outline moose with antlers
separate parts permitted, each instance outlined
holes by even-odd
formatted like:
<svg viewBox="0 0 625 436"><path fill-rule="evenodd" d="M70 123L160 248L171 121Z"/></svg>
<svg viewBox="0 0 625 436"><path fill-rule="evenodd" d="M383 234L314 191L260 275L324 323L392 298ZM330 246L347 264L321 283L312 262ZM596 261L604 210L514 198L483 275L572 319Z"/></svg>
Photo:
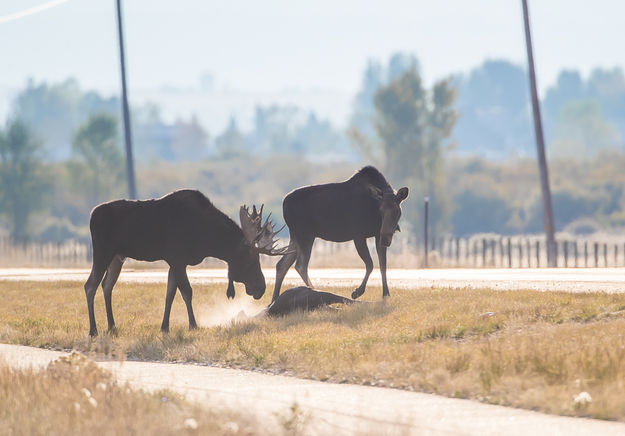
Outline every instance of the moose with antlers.
<svg viewBox="0 0 625 436"><path fill-rule="evenodd" d="M254 205L252 213L243 205L240 210L241 227L213 205L210 200L198 190L177 190L156 200L116 200L99 205L91 212L90 227L93 250L93 261L91 273L84 286L88 308L91 336L97 335L94 311L94 299L98 286L102 283L109 331L115 327L111 301L112 291L121 271L125 258L147 261L165 260L169 266L165 308L161 330L168 333L171 305L178 288L186 305L190 330L197 327L192 307L192 289L186 271L187 265L198 265L205 257L215 257L228 263L228 281L227 296L232 299L235 294L234 282L244 283L247 294L259 299L264 295L266 285L259 261L259 253L270 255L285 255L289 247L275 248L273 224L268 219L262 224L262 206L259 213Z"/></svg>

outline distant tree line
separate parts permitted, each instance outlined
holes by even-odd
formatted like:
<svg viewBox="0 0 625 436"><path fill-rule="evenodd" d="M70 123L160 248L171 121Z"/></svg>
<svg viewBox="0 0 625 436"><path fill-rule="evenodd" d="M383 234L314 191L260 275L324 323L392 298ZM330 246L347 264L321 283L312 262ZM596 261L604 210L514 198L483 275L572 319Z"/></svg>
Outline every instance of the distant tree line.
<svg viewBox="0 0 625 436"><path fill-rule="evenodd" d="M365 69L347 129L341 129L312 112L292 105L257 106L251 128L242 130L234 116L223 130L211 136L194 116L166 123L154 103L133 108L133 124L140 196L153 197L181 187L194 187L204 190L233 214L240 202L263 201L279 215L281 196L298 185L344 179L363 164L376 164L395 186L411 186L411 195L404 207L404 228L417 237L421 237L423 196L430 195L433 232L466 235L477 232L519 233L541 231L541 215L525 69L504 60L488 61L465 75L451 76L428 87L423 84L419 62L414 55L397 53L384 64L371 60ZM53 84L28 82L26 88L16 96L10 117L0 129L0 226L9 230L16 243L33 239L59 241L68 238L88 239L88 212L98 203L125 195L118 98L82 90L75 79ZM551 160L554 203L557 228L580 232L625 227L625 199L622 172L625 129L625 79L622 70L594 70L586 80L576 71L564 71L546 93L543 104L548 150Z"/></svg>

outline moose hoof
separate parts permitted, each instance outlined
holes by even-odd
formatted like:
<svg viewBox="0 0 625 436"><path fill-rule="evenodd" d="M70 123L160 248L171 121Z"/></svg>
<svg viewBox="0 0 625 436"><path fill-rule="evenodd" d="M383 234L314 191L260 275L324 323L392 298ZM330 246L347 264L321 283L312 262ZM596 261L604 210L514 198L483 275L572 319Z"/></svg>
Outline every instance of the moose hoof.
<svg viewBox="0 0 625 436"><path fill-rule="evenodd" d="M351 294L352 299L356 299L360 297L360 296L365 292L359 289L361 288L357 288L352 292L352 296Z"/></svg>

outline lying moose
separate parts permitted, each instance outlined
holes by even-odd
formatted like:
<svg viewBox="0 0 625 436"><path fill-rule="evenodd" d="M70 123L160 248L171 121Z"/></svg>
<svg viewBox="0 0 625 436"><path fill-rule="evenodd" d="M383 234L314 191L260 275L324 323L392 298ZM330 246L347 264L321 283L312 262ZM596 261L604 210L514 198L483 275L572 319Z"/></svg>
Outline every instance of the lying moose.
<svg viewBox="0 0 625 436"><path fill-rule="evenodd" d="M272 301L268 307L262 311L259 315L273 317L283 316L296 311L309 312L327 306L335 304L348 304L359 303L358 301L343 297L332 293L315 290L309 287L301 286L285 290L276 300Z"/></svg>
<svg viewBox="0 0 625 436"><path fill-rule="evenodd" d="M169 330L169 316L176 289L179 289L187 309L190 329L197 327L192 307L192 290L186 271L187 265L198 265L205 257L215 257L228 263L228 282L227 295L231 299L235 296L234 282L244 283L247 294L259 299L263 296L266 286L259 260L259 253L271 255L284 255L289 247L275 248L273 224L268 219L262 224L262 206L259 213L254 206L252 214L244 205L240 210L241 227L220 211L201 192L194 190L178 190L158 199L142 201L118 200L99 205L91 212L90 227L93 250L93 261L91 273L84 286L88 308L91 336L98 335L94 312L94 299L98 286L102 282L109 331L115 328L111 299L113 288L118 278L125 258L147 261L165 260L169 267L165 308L161 329L164 333Z"/></svg>
<svg viewBox="0 0 625 436"><path fill-rule="evenodd" d="M400 203L408 197L408 187L402 187L396 193L382 174L373 166L365 166L344 182L307 186L297 189L286 195L283 201L283 216L290 233L289 249L277 264L275 285L272 301L276 301L280 294L281 285L286 274L295 261L296 270L308 287L313 287L307 273L313 244L316 238L337 242L353 241L359 255L365 264L366 270L365 275L360 286L353 291L352 298L356 299L364 293L369 276L373 268L373 264L366 242L367 238L374 237L382 277L383 297L390 296L386 278L386 251L391 244L394 233L400 230L398 223L401 213Z"/></svg>

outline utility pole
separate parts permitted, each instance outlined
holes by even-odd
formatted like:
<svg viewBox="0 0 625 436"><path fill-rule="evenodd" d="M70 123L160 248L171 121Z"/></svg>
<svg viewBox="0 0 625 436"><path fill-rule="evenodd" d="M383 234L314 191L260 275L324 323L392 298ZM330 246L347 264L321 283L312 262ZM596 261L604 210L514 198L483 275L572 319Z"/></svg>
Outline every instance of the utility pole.
<svg viewBox="0 0 625 436"><path fill-rule="evenodd" d="M428 210L429 202L429 196L425 196L424 199L424 267L428 269L428 226L429 214Z"/></svg>
<svg viewBox="0 0 625 436"><path fill-rule="evenodd" d="M122 92L122 107L124 126L124 131L126 158L126 168L129 199L136 199L137 195L134 168L130 116L127 95L124 46L121 5L121 0L116 0L117 10L117 16L119 43Z"/></svg>
<svg viewBox="0 0 625 436"><path fill-rule="evenodd" d="M538 99L532 45L527 0L522 0L526 46L527 52L531 99L532 103L534 125L540 176L543 210L543 214L544 228L546 235L547 258L549 267L557 267L554 218L546 157L545 152L544 138L540 110L540 104Z"/></svg>

